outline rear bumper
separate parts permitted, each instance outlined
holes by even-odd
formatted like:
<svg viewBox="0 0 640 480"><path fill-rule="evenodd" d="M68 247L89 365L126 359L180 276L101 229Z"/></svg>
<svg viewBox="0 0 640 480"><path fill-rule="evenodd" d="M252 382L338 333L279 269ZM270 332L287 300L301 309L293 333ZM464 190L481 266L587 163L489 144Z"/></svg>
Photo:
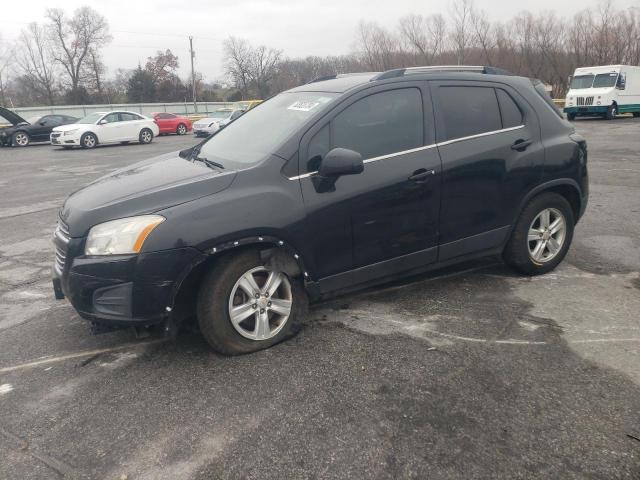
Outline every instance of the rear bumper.
<svg viewBox="0 0 640 480"><path fill-rule="evenodd" d="M194 248L181 248L136 255L123 255L99 257L88 257L83 255L66 260L61 274L55 267L53 273L53 287L56 298L66 297L82 318L98 323L124 326L129 325L146 325L158 323L166 319L170 314L180 282L189 270L191 265L198 262L204 255ZM71 250L81 246L69 244Z"/></svg>

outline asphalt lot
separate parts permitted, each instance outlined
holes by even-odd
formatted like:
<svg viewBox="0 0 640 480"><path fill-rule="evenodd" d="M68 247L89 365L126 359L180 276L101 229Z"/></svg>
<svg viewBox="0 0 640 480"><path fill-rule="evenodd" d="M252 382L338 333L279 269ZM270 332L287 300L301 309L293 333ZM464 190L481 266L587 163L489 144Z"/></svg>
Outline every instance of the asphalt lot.
<svg viewBox="0 0 640 480"><path fill-rule="evenodd" d="M50 239L59 206L67 194L103 174L137 160L194 145L193 137L159 137L150 145L100 147L91 151L62 151L46 145L0 151L0 479L94 478L99 479L275 479L382 478L639 479L640 471L640 118L611 121L579 120L574 125L590 142L591 204L579 226L568 258L554 273L534 278L519 277L494 260L475 262L338 299L313 308L297 337L267 351L229 359L212 353L197 333L184 333L174 342L137 340L129 330L91 337L87 326L65 301L54 301L49 279L53 254Z"/></svg>

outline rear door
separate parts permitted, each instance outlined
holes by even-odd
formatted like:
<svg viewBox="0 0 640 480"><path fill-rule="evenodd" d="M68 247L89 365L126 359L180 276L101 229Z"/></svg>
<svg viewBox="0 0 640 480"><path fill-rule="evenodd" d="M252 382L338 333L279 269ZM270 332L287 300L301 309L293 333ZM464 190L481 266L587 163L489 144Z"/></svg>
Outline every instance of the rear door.
<svg viewBox="0 0 640 480"><path fill-rule="evenodd" d="M356 94L337 107L302 138L300 153L300 181L307 214L305 227L312 251L313 268L318 278L329 277L323 288L330 290L359 281L364 281L434 261L436 256L440 161L435 145L431 105L426 83L412 82L392 87L375 87ZM361 174L339 177L334 191L318 191L313 180L320 161L329 150L338 146L360 152L366 166ZM354 278L339 274L359 268Z"/></svg>
<svg viewBox="0 0 640 480"><path fill-rule="evenodd" d="M505 241L522 197L540 180L544 158L544 148L541 142L539 124L535 111L515 90L506 84L487 82L448 81L444 82L432 82L436 115L438 147L442 161L442 198L440 214L440 238L439 261L500 246Z"/></svg>
<svg viewBox="0 0 640 480"><path fill-rule="evenodd" d="M120 112L121 127L120 132L121 136L120 140L138 140L140 132L144 126L144 119L136 114L132 113L124 112Z"/></svg>

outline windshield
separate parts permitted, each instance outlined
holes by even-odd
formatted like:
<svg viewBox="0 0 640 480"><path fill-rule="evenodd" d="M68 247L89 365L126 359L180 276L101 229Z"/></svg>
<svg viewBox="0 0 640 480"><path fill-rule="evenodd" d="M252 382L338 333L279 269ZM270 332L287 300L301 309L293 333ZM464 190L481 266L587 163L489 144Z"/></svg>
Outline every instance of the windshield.
<svg viewBox="0 0 640 480"><path fill-rule="evenodd" d="M594 88L602 88L611 87L615 86L618 75L617 71L612 73L602 74L596 75L593 85Z"/></svg>
<svg viewBox="0 0 640 480"><path fill-rule="evenodd" d="M574 76L571 82L570 89L584 89L591 88L594 80L594 75L590 74L588 75L580 75Z"/></svg>
<svg viewBox="0 0 640 480"><path fill-rule="evenodd" d="M94 124L104 115L101 113L92 113L81 119L76 122L76 123L81 124Z"/></svg>
<svg viewBox="0 0 640 480"><path fill-rule="evenodd" d="M324 105L336 97L336 93L316 92L281 93L280 94L252 109L215 135L203 145L200 151L200 156L220 162L227 167L243 167L256 162L273 153L280 144L285 140L313 115L322 109Z"/></svg>
<svg viewBox="0 0 640 480"><path fill-rule="evenodd" d="M230 111L215 111L208 117L210 118L221 119L228 118L234 112Z"/></svg>

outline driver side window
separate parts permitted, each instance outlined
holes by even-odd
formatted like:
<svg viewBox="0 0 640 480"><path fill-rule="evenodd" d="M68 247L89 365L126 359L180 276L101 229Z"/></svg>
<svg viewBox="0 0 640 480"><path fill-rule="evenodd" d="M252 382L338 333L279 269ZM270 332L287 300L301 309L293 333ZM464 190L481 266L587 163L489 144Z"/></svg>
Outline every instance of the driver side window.
<svg viewBox="0 0 640 480"><path fill-rule="evenodd" d="M102 119L107 123L114 123L119 121L119 114L117 113L112 113L108 115Z"/></svg>

